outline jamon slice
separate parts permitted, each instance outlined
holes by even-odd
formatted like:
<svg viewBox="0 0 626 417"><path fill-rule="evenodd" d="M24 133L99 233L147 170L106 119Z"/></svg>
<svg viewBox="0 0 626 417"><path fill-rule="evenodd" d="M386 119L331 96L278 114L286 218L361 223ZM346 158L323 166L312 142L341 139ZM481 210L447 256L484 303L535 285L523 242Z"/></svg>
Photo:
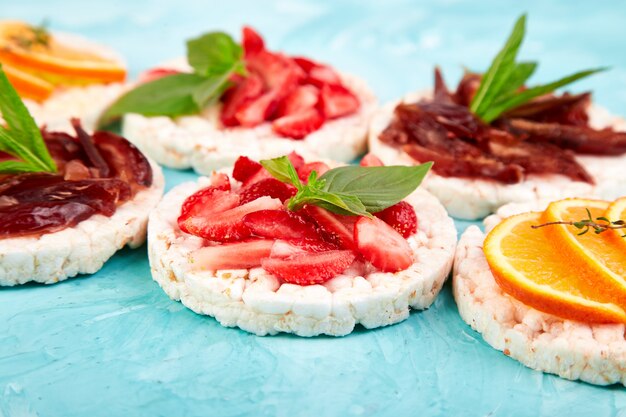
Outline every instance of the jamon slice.
<svg viewBox="0 0 626 417"><path fill-rule="evenodd" d="M588 126L589 116L588 118L587 109L591 101L591 93L585 93L573 95L566 93L560 96L548 95L538 98L511 110L505 114L509 118L521 118L548 123L556 123L575 126Z"/></svg>
<svg viewBox="0 0 626 417"><path fill-rule="evenodd" d="M511 131L520 135L528 135L528 141L553 144L561 148L570 149L578 153L600 155L620 155L626 152L626 132L616 132L610 129L600 130L595 130L589 127L565 125L554 123L544 123L536 122L524 119L512 119L508 121L508 125Z"/></svg>

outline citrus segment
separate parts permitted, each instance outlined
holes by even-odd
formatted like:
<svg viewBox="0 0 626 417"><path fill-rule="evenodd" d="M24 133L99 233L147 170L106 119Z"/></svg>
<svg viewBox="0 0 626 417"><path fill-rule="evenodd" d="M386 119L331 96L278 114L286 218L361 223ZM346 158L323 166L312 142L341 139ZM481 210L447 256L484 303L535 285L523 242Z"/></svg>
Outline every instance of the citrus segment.
<svg viewBox="0 0 626 417"><path fill-rule="evenodd" d="M55 87L51 83L24 72L5 64L2 66L9 80L20 96L24 98L28 98L37 101L43 101L51 95Z"/></svg>
<svg viewBox="0 0 626 417"><path fill-rule="evenodd" d="M622 197L610 204L604 216L611 221L624 220L626 221L626 197ZM613 229L606 232L607 235L618 248L621 253L626 253L626 237L623 236L626 234L626 229Z"/></svg>
<svg viewBox="0 0 626 417"><path fill-rule="evenodd" d="M584 229L579 229L571 225L555 225L545 229L547 238L556 248L570 259L570 263L573 267L581 263L596 271L597 275L615 281L615 290L626 294L626 253L617 246L607 231L596 234L592 228L583 235ZM609 202L599 200L579 199L566 199L551 203L543 214L541 222L577 222L589 218L589 213L594 221L601 223L597 218L605 216Z"/></svg>
<svg viewBox="0 0 626 417"><path fill-rule="evenodd" d="M524 303L541 311L572 320L601 323L618 322L626 322L626 313L622 307L626 306L624 293L614 280L601 276L583 263L573 268L571 258L552 246L546 235L550 231L545 228L535 230L531 226L541 223L542 213L525 213L505 219L489 233L484 242L484 251L487 261L496 281L504 291Z"/></svg>

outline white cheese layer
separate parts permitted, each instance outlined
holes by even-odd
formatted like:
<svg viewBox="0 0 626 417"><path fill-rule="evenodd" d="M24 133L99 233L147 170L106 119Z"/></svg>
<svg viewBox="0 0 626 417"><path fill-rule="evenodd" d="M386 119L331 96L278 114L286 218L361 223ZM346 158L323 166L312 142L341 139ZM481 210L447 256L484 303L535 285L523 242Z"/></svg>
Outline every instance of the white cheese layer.
<svg viewBox="0 0 626 417"><path fill-rule="evenodd" d="M456 242L456 231L452 220L438 201L426 191L418 190L406 199L415 207L419 222L419 231L408 239L415 256L415 263L406 270L395 273L382 273L364 265L357 265L322 285L302 286L283 283L261 268L236 270L194 271L188 260L190 253L204 244L202 239L181 232L176 223L183 200L199 189L210 184L210 179L202 177L197 183L185 183L171 190L151 215L148 230L148 251L153 278L173 300L179 300L186 306L197 313L213 316L224 326L235 327L260 335L275 334L279 332L293 333L302 336L313 336L321 334L340 336L350 333L358 322L368 329L397 323L408 317L410 308L421 309L427 308L437 295L450 271Z"/></svg>
<svg viewBox="0 0 626 417"><path fill-rule="evenodd" d="M485 236L476 226L472 226L461 236L455 256L453 276L453 292L460 314L464 321L481 334L488 344L532 369L555 374L570 380L581 380L592 384L605 385L620 383L626 386L626 328L624 324L589 324L567 320L535 310L503 292L496 282L486 261L482 247ZM504 205L496 215L490 216L486 222L491 229L505 217L526 211L546 208L546 203Z"/></svg>
<svg viewBox="0 0 626 417"><path fill-rule="evenodd" d="M237 127L224 129L220 127L219 117L221 108L220 104L208 108L200 115L180 117L175 119L167 117L146 117L135 114L125 115L123 122L123 136L127 138L159 163L169 167L181 169L192 168L199 173L207 175L213 171L232 165L241 154L256 160L277 157L294 151L309 159L321 158L350 163L365 151L370 118L376 108L376 99L364 82L352 76L342 75L343 83L358 95L362 105L358 112L352 115L325 122L321 128L299 141L279 136L272 131L270 123L264 123L254 128ZM171 66L181 68L180 64Z"/></svg>
<svg viewBox="0 0 626 417"><path fill-rule="evenodd" d="M440 176L431 171L422 185L437 197L453 217L471 220L483 218L501 206L508 203L540 200L549 198L556 200L568 197L587 197L594 196L605 199L613 199L626 194L626 154L619 156L576 156L576 158L595 180L595 186L582 182L577 182L560 175L529 175L526 180L516 184L505 184L483 179L455 178ZM398 102L394 102L383 106L372 119L369 136L369 149L387 165L408 165L416 163L408 154L379 140L378 136L388 125L393 117L393 112ZM620 131L626 131L626 121L611 115L604 109L592 105L589 112L591 125L597 128L610 127ZM409 95L402 100L407 103L415 102L432 95L428 92L422 92Z"/></svg>
<svg viewBox="0 0 626 417"><path fill-rule="evenodd" d="M81 222L74 227L36 237L23 237L0 239L0 286L13 286L31 281L49 284L55 283L80 274L91 274L97 272L114 253L126 245L133 248L140 246L145 240L149 212L157 205L163 195L164 179L161 170L156 164L152 163L154 179L151 187L136 194L134 198L120 205L111 217L97 214Z"/></svg>

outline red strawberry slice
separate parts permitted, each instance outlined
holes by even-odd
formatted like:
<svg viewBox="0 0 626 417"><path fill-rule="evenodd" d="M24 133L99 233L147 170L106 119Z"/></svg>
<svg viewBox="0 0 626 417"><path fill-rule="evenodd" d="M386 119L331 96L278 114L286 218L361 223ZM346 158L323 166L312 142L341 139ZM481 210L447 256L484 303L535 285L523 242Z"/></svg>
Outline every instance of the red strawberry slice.
<svg viewBox="0 0 626 417"><path fill-rule="evenodd" d="M246 180L244 182L242 186L242 190L243 189L251 185L264 179L271 178L275 178L264 168L262 168Z"/></svg>
<svg viewBox="0 0 626 417"><path fill-rule="evenodd" d="M242 269L246 269L260 266L263 259L268 258L274 243L272 240L256 239L252 239L239 242L223 244L212 246L206 246L194 251L191 255L193 269L198 270Z"/></svg>
<svg viewBox="0 0 626 417"><path fill-rule="evenodd" d="M310 175L312 171L316 171L318 178L330 169L328 165L323 162L310 162L312 163L307 163L298 169L297 168L298 175L301 181L307 182Z"/></svg>
<svg viewBox="0 0 626 417"><path fill-rule="evenodd" d="M304 72L308 74L312 68L321 65L316 62L307 58L303 57L293 57L292 59Z"/></svg>
<svg viewBox="0 0 626 417"><path fill-rule="evenodd" d="M332 119L348 115L354 113L359 109L360 105L359 99L348 89L340 85L328 85L328 84L321 87L320 100L320 107L323 115L328 119Z"/></svg>
<svg viewBox="0 0 626 417"><path fill-rule="evenodd" d="M165 68L156 68L145 71L139 75L138 79L138 83L142 84L162 78L167 76L181 73L181 71L173 69Z"/></svg>
<svg viewBox="0 0 626 417"><path fill-rule="evenodd" d="M376 155L371 153L367 153L361 160L359 164L359 165L367 167L385 166L384 165L384 164Z"/></svg>
<svg viewBox="0 0 626 417"><path fill-rule="evenodd" d="M341 86L342 82L340 77L331 67L324 65L319 64L310 69L308 73L307 82L313 85L320 87L325 86L323 85Z"/></svg>
<svg viewBox="0 0 626 417"><path fill-rule="evenodd" d="M315 240L321 240L322 238L315 227L311 222L307 222L305 218L297 213L291 211L281 210L264 210L247 214L243 219L243 223L256 235L264 238L298 240L302 239Z"/></svg>
<svg viewBox="0 0 626 417"><path fill-rule="evenodd" d="M281 102L277 112L278 117L299 113L316 107L319 100L319 96L320 92L318 88L312 85L301 85L294 90Z"/></svg>
<svg viewBox="0 0 626 417"><path fill-rule="evenodd" d="M276 210L282 208L282 203L277 199L265 196L237 207L220 212L214 213L209 216L193 216L185 220L184 225L184 230L191 234L210 240L220 242L241 240L251 235L251 231L245 225L242 219L246 214L261 210Z"/></svg>
<svg viewBox="0 0 626 417"><path fill-rule="evenodd" d="M275 241L271 251L270 257L275 258L284 258L303 253L313 253L324 252L338 249L337 245L321 240L315 240L303 239L297 240L277 240Z"/></svg>
<svg viewBox="0 0 626 417"><path fill-rule="evenodd" d="M265 49L264 41L262 37L252 28L248 26L244 26L242 32L242 43L245 57L249 57Z"/></svg>
<svg viewBox="0 0 626 417"><path fill-rule="evenodd" d="M179 224L185 220L190 216L194 216L206 212L210 213L214 210L223 210L237 206L239 202L239 196L229 197L230 183L226 174L218 173L213 176L212 185L198 191L185 199L181 208L181 214L178 219Z"/></svg>
<svg viewBox="0 0 626 417"><path fill-rule="evenodd" d="M278 95L276 91L272 90L267 92L252 100L248 101L238 108L234 116L237 121L241 126L248 127L254 127L264 122L270 118L276 110L278 103Z"/></svg>
<svg viewBox="0 0 626 417"><path fill-rule="evenodd" d="M284 116L273 121L272 126L274 132L280 135L294 139L302 139L322 126L324 120L320 112L315 109L310 109L300 113Z"/></svg>
<svg viewBox="0 0 626 417"><path fill-rule="evenodd" d="M220 117L223 125L230 127L239 125L240 123L236 116L238 112L248 103L260 97L263 92L263 82L259 76L251 72L247 77L240 81L226 92L223 97L223 105Z"/></svg>
<svg viewBox="0 0 626 417"><path fill-rule="evenodd" d="M240 156L236 161L234 165L232 175L234 179L243 183L257 173L263 168L261 164L245 156Z"/></svg>
<svg viewBox="0 0 626 417"><path fill-rule="evenodd" d="M333 250L319 253L304 253L298 254L285 258L267 258L262 261L262 267L267 271L285 282L300 285L310 285L322 283L332 278L346 270L354 262L355 256L350 250Z"/></svg>
<svg viewBox="0 0 626 417"><path fill-rule="evenodd" d="M267 196L278 199L283 202L292 197L297 191L293 186L282 182L272 177L270 178L265 178L246 186L240 190L241 204L244 204L264 196Z"/></svg>
<svg viewBox="0 0 626 417"><path fill-rule="evenodd" d="M354 238L353 231L348 229L338 218L336 215L325 209L315 206L306 206L304 209L305 213L312 218L321 230L330 240L335 242L342 248L353 250L357 248Z"/></svg>
<svg viewBox="0 0 626 417"><path fill-rule="evenodd" d="M303 157L298 154L294 151L293 151L288 155L288 158L295 169L298 170L303 166L305 162Z"/></svg>
<svg viewBox="0 0 626 417"><path fill-rule="evenodd" d="M413 262L413 253L407 241L394 229L383 221L375 217L373 218L362 217L355 223L354 235L354 239L362 256L377 268L384 272L396 272L408 268Z"/></svg>
<svg viewBox="0 0 626 417"><path fill-rule="evenodd" d="M382 211L375 214L375 216L379 218L399 232L404 238L406 238L417 232L418 220L413 206L405 201L402 201Z"/></svg>
<svg viewBox="0 0 626 417"><path fill-rule="evenodd" d="M288 57L282 54L262 50L247 59L248 66L250 70L259 74L264 81L268 89L273 90L279 90L285 93L281 96L284 97L290 93L292 89L296 87L305 76L304 72L300 69L296 63Z"/></svg>

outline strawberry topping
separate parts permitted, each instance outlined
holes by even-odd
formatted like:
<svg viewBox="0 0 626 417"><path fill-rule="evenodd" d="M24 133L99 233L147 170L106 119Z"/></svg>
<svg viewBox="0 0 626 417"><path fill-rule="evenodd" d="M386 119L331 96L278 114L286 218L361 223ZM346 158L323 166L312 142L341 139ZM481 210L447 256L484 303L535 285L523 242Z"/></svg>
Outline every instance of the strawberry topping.
<svg viewBox="0 0 626 417"><path fill-rule="evenodd" d="M311 162L304 165L297 169L298 175L301 181L307 182L310 175L312 171L316 171L318 178L330 169L326 163L322 162Z"/></svg>
<svg viewBox="0 0 626 417"><path fill-rule="evenodd" d="M243 183L253 176L263 168L261 164L245 156L240 156L235 162L232 175L234 179Z"/></svg>
<svg viewBox="0 0 626 417"><path fill-rule="evenodd" d="M374 214L379 218L399 232L404 238L406 238L417 232L418 220L414 209L408 202L402 201L382 211Z"/></svg>
<svg viewBox="0 0 626 417"><path fill-rule="evenodd" d="M272 249L273 241L261 239L250 239L234 243L230 243L208 246L195 250L192 254L193 264L193 268L197 270L202 269L216 270L223 269L246 269L260 266L263 259L269 257Z"/></svg>
<svg viewBox="0 0 626 417"><path fill-rule="evenodd" d="M281 210L264 210L248 214L243 219L243 223L251 230L253 234L266 238L275 239L298 240L304 239L313 240L321 240L322 238L313 224L307 221L303 216L296 212Z"/></svg>
<svg viewBox="0 0 626 417"><path fill-rule="evenodd" d="M339 274L349 267L355 259L354 252L347 250L333 250L318 253L308 252L293 255L286 258L267 258L262 261L262 267L266 270L285 282L300 285L310 285L322 283Z"/></svg>
<svg viewBox="0 0 626 417"><path fill-rule="evenodd" d="M336 215L325 209L315 206L305 206L304 212L312 218L327 238L336 243L343 248L352 250L356 249L356 246L353 235L353 231L351 230L342 223Z"/></svg>
<svg viewBox="0 0 626 417"><path fill-rule="evenodd" d="M243 204L257 199L264 196L267 196L279 199L282 203L297 193L295 187L280 181L272 177L270 178L265 178L251 184L241 189L240 193L241 197L241 203Z"/></svg>
<svg viewBox="0 0 626 417"><path fill-rule="evenodd" d="M376 155L371 153L367 153L361 160L359 164L361 166L369 167L378 166L384 166L384 164Z"/></svg>
<svg viewBox="0 0 626 417"><path fill-rule="evenodd" d="M396 272L408 268L413 262L413 253L407 241L393 228L380 219L376 218L361 217L355 224L354 233L354 239L358 248L359 253L374 266L384 272Z"/></svg>
<svg viewBox="0 0 626 417"><path fill-rule="evenodd" d="M222 97L223 105L220 118L224 127L241 126L251 128L266 122L272 122L272 129L276 134L294 139L302 139L322 126L326 119L338 118L357 111L359 107L359 100L354 93L344 86L340 77L331 67L305 58L293 57L268 51L261 36L253 29L247 26L243 28L242 42L248 76L235 75L230 79L234 85Z"/></svg>

